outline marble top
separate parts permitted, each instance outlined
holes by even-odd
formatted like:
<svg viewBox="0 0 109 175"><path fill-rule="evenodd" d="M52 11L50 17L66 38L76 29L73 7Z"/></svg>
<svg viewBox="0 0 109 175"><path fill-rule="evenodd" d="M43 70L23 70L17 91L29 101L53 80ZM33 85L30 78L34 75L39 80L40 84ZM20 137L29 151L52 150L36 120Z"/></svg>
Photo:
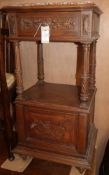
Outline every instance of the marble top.
<svg viewBox="0 0 109 175"><path fill-rule="evenodd" d="M37 6L52 5L76 5L89 4L93 4L93 1L91 0L57 0L59 1L53 0L40 0L42 1L36 0L21 0L23 1L19 0L10 0L12 1L6 0L0 0L0 8L8 6L14 6L12 7L17 6Z"/></svg>

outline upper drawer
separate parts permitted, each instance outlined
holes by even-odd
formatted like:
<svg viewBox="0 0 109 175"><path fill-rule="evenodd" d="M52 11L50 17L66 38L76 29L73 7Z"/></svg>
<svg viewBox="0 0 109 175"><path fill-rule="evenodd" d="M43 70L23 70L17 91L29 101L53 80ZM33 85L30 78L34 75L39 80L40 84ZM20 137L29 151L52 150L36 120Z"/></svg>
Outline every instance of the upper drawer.
<svg viewBox="0 0 109 175"><path fill-rule="evenodd" d="M41 30L41 26L46 26L47 24L50 28L50 40L66 40L67 38L71 39L75 37L79 37L80 35L80 13L76 12L75 13L61 12L54 13L50 12L46 13L47 12L43 12L41 13L37 12L32 14L28 14L30 13L25 14L21 13L18 15L13 14L9 14L8 18L9 20L10 35L13 36L26 37L30 37L34 39L34 35L36 32L37 30L36 40L40 40Z"/></svg>
<svg viewBox="0 0 109 175"><path fill-rule="evenodd" d="M44 12L22 13L24 12L16 13L9 13L8 16L9 31L10 37L18 37L21 39L29 39L39 41L41 38L41 26L46 26L47 24L50 28L50 41L75 41L92 40L98 37L99 35L99 16L98 14L91 11L86 11L80 12L82 11L66 12L55 12L47 11L49 12ZM36 37L34 38L35 33L37 33Z"/></svg>

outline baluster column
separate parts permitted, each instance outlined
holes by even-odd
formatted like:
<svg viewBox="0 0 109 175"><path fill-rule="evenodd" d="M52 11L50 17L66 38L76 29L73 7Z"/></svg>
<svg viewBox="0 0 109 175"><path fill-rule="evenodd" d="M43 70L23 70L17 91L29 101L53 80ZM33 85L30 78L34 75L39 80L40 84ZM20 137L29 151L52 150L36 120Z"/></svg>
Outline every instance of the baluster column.
<svg viewBox="0 0 109 175"><path fill-rule="evenodd" d="M14 42L15 46L15 69L16 79L16 83L17 87L16 85L16 91L18 95L18 97L21 97L23 92L23 86L22 71L21 61L20 54L20 50L19 41L16 41Z"/></svg>
<svg viewBox="0 0 109 175"><path fill-rule="evenodd" d="M37 59L38 73L38 80L39 82L43 82L44 80L44 67L43 54L43 44L39 42L38 44L37 42Z"/></svg>
<svg viewBox="0 0 109 175"><path fill-rule="evenodd" d="M89 74L89 63L90 49L90 44L88 43L84 43L82 44L83 50L83 71L81 77L81 92L80 94L81 106L86 106L89 96L89 77L90 79Z"/></svg>
<svg viewBox="0 0 109 175"><path fill-rule="evenodd" d="M77 61L76 74L76 85L79 86L81 85L81 74L83 67L83 63L82 65L83 59L83 49L81 43L77 43Z"/></svg>

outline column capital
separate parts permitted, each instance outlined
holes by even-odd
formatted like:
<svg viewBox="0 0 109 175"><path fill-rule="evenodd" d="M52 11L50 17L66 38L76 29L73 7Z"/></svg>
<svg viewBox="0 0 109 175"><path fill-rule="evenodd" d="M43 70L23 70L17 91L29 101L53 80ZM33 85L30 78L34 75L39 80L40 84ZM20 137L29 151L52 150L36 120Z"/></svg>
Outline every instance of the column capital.
<svg viewBox="0 0 109 175"><path fill-rule="evenodd" d="M20 46L20 41L18 40L14 40L13 42L15 46Z"/></svg>

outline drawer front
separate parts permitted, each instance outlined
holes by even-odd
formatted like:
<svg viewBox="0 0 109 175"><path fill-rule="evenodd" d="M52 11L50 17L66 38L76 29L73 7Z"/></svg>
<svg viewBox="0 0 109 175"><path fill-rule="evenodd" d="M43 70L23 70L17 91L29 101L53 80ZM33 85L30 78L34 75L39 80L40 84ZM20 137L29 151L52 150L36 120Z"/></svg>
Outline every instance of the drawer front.
<svg viewBox="0 0 109 175"><path fill-rule="evenodd" d="M67 114L58 113L51 111L43 111L37 110L33 108L26 108L24 109L24 113L25 119L24 117L25 124L26 138L26 142L32 146L38 148L51 151L68 153L70 154L74 148L75 147L76 137L76 116L66 115Z"/></svg>
<svg viewBox="0 0 109 175"><path fill-rule="evenodd" d="M66 40L71 40L77 37L77 38L80 37L80 28L81 30L80 23L80 13L78 12L55 12L57 13L51 12L35 12L37 13L25 14L22 13L18 14L10 14L8 15L10 30L10 35L14 36L25 37L31 37L33 40L34 38L35 33L37 33L35 38L36 40L40 40L41 32L40 34L41 28L41 26L44 26L49 25L50 29L50 40L63 40L68 39Z"/></svg>

